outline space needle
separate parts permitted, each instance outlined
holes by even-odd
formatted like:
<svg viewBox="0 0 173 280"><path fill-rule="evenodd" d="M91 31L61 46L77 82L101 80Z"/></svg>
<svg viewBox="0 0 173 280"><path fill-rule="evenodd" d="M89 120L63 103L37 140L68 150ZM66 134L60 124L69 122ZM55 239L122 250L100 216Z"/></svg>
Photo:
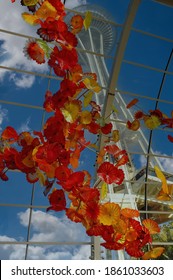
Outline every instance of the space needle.
<svg viewBox="0 0 173 280"><path fill-rule="evenodd" d="M102 90L99 94L95 94L95 99L98 105L100 105L102 109L102 117L110 116L107 120L112 122L113 129L119 130L121 137L118 146L122 149L126 149L129 157L129 164L124 166L125 180L122 186L119 187L114 184L109 185L107 200L112 202L119 203L124 208L126 207L138 210L140 203L143 204L145 199L145 167L140 170L136 170L131 156L128 152L131 145L140 148L144 154L147 154L148 148L148 141L145 135L141 129L135 132L128 131L126 128L126 124L123 120L133 121L133 115L131 111L126 109L126 101L116 89L118 77L121 65L120 61L123 57L130 32L140 1L138 0L134 0L129 8L129 10L124 27L119 37L118 25L115 24L111 15L101 7L96 5L82 5L74 8L77 13L85 14L89 10L92 14L92 23L87 31L83 30L77 35L78 41L78 50L80 64L82 65L84 72L92 72L97 74L98 82L102 86ZM100 238L94 237L92 240L91 259L101 259ZM121 250L115 253L107 252L106 258L111 259L126 259L125 253ZM162 171L163 169L157 157L152 157L150 164L151 171L156 164ZM148 192L148 196L147 199L153 204L158 202L155 198L154 194ZM153 172L147 176L154 183L158 180ZM100 143L99 141L100 150L103 146L105 140L104 136L100 136ZM113 103L118 110L118 114L111 114ZM110 62L110 54L115 53L113 64L113 67ZM72 12L67 13L66 21L69 22L72 15ZM112 68L112 72L108 68ZM153 190L156 188L150 188Z"/></svg>

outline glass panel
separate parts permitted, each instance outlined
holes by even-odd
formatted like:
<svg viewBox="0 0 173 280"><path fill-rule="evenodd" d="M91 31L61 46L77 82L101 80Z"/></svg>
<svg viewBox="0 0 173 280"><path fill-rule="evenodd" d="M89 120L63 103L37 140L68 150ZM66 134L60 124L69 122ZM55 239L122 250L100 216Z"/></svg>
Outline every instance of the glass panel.
<svg viewBox="0 0 173 280"><path fill-rule="evenodd" d="M90 242L90 237L86 234L85 229L81 224L77 223L77 224L68 219L62 212L60 213L52 213L50 210L49 214L42 210L38 209L34 209L32 212L31 224L31 228L30 241L51 242ZM26 216L28 220L29 214L29 209L23 213L23 220Z"/></svg>
<svg viewBox="0 0 173 280"><path fill-rule="evenodd" d="M14 207L10 206L6 207L5 206L1 206L0 209L0 217L1 221L0 232L0 241L3 242L9 241L12 242L17 242L21 241L22 242L26 240L27 232L28 221L28 217L26 217L25 221L23 218L23 213L27 212L26 211L26 208L18 207Z"/></svg>
<svg viewBox="0 0 173 280"><path fill-rule="evenodd" d="M164 73L157 72L130 64L126 63L123 63L121 69L119 76L118 84L117 88L121 91L121 90L130 92L135 93L141 95L152 97L156 97L158 90L163 74Z"/></svg>
<svg viewBox="0 0 173 280"><path fill-rule="evenodd" d="M9 179L7 182L1 181L1 190L0 203L4 203L25 204L30 204L30 200L32 187L32 184L29 184L26 180L25 175L20 172L13 171L9 171L7 174L9 178Z"/></svg>
<svg viewBox="0 0 173 280"><path fill-rule="evenodd" d="M91 254L91 250L90 246L86 245L79 246L75 245L75 246L70 245L46 246L41 246L37 245L37 246L30 245L28 249L28 254L27 259L37 259L60 260L88 260Z"/></svg>
<svg viewBox="0 0 173 280"><path fill-rule="evenodd" d="M171 38L173 39L173 35L169 27L171 26L173 22L172 13L172 8L168 7L169 6L159 4L155 1L142 1L140 6L139 7L137 15L134 24L135 28L141 29L148 32L154 33L161 36ZM162 27L160 29L160 23L162 23Z"/></svg>
<svg viewBox="0 0 173 280"><path fill-rule="evenodd" d="M24 260L25 258L25 251L26 245L7 244L3 245L1 243L0 248L0 259L3 260ZM4 239L7 241L11 241L12 240L13 242L13 239L8 238Z"/></svg>
<svg viewBox="0 0 173 280"><path fill-rule="evenodd" d="M164 69L166 65L165 63L168 59L170 53L172 49L172 43L168 42L163 43L162 45L160 39L149 36L147 36L144 34L137 32L133 30L130 35L125 53L125 55L124 59L132 61L146 65L161 69ZM162 53L162 55L159 54ZM156 51L157 48L157 53Z"/></svg>

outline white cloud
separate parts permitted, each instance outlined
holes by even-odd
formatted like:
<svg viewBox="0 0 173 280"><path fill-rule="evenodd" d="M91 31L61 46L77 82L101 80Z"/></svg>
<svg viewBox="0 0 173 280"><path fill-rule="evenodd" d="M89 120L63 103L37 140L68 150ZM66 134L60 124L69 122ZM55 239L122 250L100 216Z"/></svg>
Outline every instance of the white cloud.
<svg viewBox="0 0 173 280"><path fill-rule="evenodd" d="M70 0L66 0L65 6L68 8L73 8L77 6L86 4L86 0L72 0L74 1Z"/></svg>
<svg viewBox="0 0 173 280"><path fill-rule="evenodd" d="M5 32L0 32L0 53L1 51L0 60L0 64L7 67L23 69L29 71L34 71L43 72L48 70L47 64L39 65L35 62L27 59L23 53L23 48L25 44L26 39L21 37L8 34L4 33ZM35 32L37 28L34 28L25 23L21 17L22 12L26 11L26 7L22 7L19 0L13 5L10 0L8 1L1 1L1 11L3 11L3 17L0 17L0 29L14 32L35 37L37 36ZM0 70L0 81L1 83L8 72L8 78L14 82L17 87L22 88L30 88L33 84L35 80L34 76L24 74L20 74L20 77L12 72L7 70ZM86 0L66 0L66 7L71 8L84 4L86 4Z"/></svg>
<svg viewBox="0 0 173 280"><path fill-rule="evenodd" d="M81 241L85 239L86 239L86 235L84 230L83 230L81 225L72 222L64 216L61 218L57 218L57 217L39 210L37 211L33 211L32 214L32 225L34 232L33 237L32 235L31 241L53 241L51 240L57 241L61 240L62 241L68 241L66 240L75 241ZM28 224L29 210L25 211L18 214L20 221L20 222L23 226L27 226Z"/></svg>
<svg viewBox="0 0 173 280"><path fill-rule="evenodd" d="M72 257L73 260L83 260L81 259L87 260L90 255L90 248L87 247L89 246L82 246L78 249L80 250L75 250L75 252L73 256Z"/></svg>
<svg viewBox="0 0 173 280"><path fill-rule="evenodd" d="M168 172L172 173L173 169L173 154L172 155L171 154L172 158L170 158L162 157L163 156L168 156L167 154L159 152L160 151L154 151L154 155L155 154L162 156L160 157L157 157L160 162L161 166L162 166L164 171L170 173ZM140 163L141 167L147 166L146 165L146 157L142 155L139 158Z"/></svg>
<svg viewBox="0 0 173 280"><path fill-rule="evenodd" d="M146 157L142 155L141 154L139 158L140 168L146 166L146 161L147 163Z"/></svg>
<svg viewBox="0 0 173 280"><path fill-rule="evenodd" d="M0 257L1 261L3 259L13 259L14 256L14 260L15 258L16 253L20 254L19 260L20 259L24 259L25 250L25 246L23 245L18 245L18 246L11 244L4 244L6 245L1 245L0 248ZM15 242L16 240L16 239L1 235L0 237L0 241L3 242Z"/></svg>
<svg viewBox="0 0 173 280"><path fill-rule="evenodd" d="M18 133L20 133L26 131L30 131L31 129L29 125L30 121L30 117L28 117L26 121L22 123L18 130L17 129Z"/></svg>
<svg viewBox="0 0 173 280"><path fill-rule="evenodd" d="M68 250L64 251L59 251L59 248L53 248L50 246L46 246L40 247L42 246L37 246L31 245L33 246L29 246L28 253L28 258L26 259L39 260L45 260L45 259L49 260L53 260L62 259L62 260L67 259L71 259L74 257L73 256ZM25 258L25 253L26 245L25 245L5 244L1 246L0 255L0 259L19 260L21 260ZM14 242L18 241L16 239L5 236L0 236L0 241L5 242Z"/></svg>
<svg viewBox="0 0 173 280"><path fill-rule="evenodd" d="M68 260L72 259L72 255L69 250L63 251L59 251L59 248L56 247L54 252L52 249L53 248L48 248L48 249L44 247L36 246L30 246L29 249L28 259L32 259L41 260L39 259L45 260L43 259L50 260L63 260L67 259ZM57 252L56 250L57 248Z"/></svg>
<svg viewBox="0 0 173 280"><path fill-rule="evenodd" d="M13 74L10 75L10 80L12 80L15 84L18 87L26 89L31 87L33 84L35 80L35 76L25 75L26 74L22 75L18 76L18 75L13 73Z"/></svg>
<svg viewBox="0 0 173 280"><path fill-rule="evenodd" d="M173 171L173 155L172 153L172 158L159 158L160 162L163 167L163 170L169 173L169 172L172 173ZM167 156L166 154L162 154L160 155Z"/></svg>
<svg viewBox="0 0 173 280"><path fill-rule="evenodd" d="M38 210L33 210L32 215L32 223L31 221L32 234L30 240L35 242L38 241L50 242L53 241L63 242L84 241L90 241L90 238L86 235L85 231L81 225L73 223L64 216L60 218L45 212ZM51 245L30 245L28 252L28 259L46 259L50 260L59 259L66 260L75 259L88 259L90 255L90 246L85 245L75 246L60 245L56 246ZM5 245L1 245L0 255L0 259L24 259L25 251L25 245L3 244ZM27 228L29 217L29 208L26 211L18 213L18 217L21 225ZM9 241L13 242L18 241L11 237L0 235L0 241ZM21 237L17 238L21 240Z"/></svg>
<svg viewBox="0 0 173 280"><path fill-rule="evenodd" d="M42 72L46 70L47 66L46 64L41 66L36 63L36 62L28 60L24 55L23 48L27 39L12 35L7 34L3 32L0 32L0 48L1 52L0 61L1 65L8 67L15 68L24 69L28 71L37 71ZM11 3L11 1L1 1L1 11L3 11L3 17L0 17L0 29L11 31L18 33L32 36L36 36L34 28L25 23L21 17L21 13L26 9L21 6L19 1L14 4ZM27 76L20 73L20 78L15 74L6 70L0 70L0 81L2 82L6 74L8 73L8 78L14 81L15 85L19 87L26 88L31 87L34 81L34 76Z"/></svg>
<svg viewBox="0 0 173 280"><path fill-rule="evenodd" d="M2 128L1 126L4 120L7 119L8 110L3 108L2 107L0 104L0 130L1 132Z"/></svg>

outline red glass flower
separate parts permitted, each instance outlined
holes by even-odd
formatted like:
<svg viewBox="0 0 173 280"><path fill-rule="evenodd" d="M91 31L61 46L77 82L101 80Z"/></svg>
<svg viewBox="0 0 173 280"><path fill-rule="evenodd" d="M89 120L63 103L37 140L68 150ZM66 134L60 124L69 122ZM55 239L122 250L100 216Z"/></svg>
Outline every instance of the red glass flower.
<svg viewBox="0 0 173 280"><path fill-rule="evenodd" d="M114 183L115 183L119 185L123 182L124 176L124 172L120 169L119 169L112 164L108 162L105 162L101 164L97 171L99 177L107 183L109 184Z"/></svg>

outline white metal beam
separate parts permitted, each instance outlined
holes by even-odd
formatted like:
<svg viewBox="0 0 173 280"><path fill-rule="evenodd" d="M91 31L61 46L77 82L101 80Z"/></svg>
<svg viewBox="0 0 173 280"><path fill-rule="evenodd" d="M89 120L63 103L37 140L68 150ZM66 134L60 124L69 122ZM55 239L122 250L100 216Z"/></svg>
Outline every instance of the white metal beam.
<svg viewBox="0 0 173 280"><path fill-rule="evenodd" d="M132 26L136 15L137 10L141 1L142 0L132 0L130 4L127 16L122 32L119 44L117 50L115 54L113 67L112 70L112 74L111 72L108 88L108 93L106 97L105 98L105 103L103 111L103 117L105 117L109 115L114 99L115 90L121 66L125 51L128 41L131 29ZM100 143L100 147L102 147L104 142L104 136L102 136L101 139ZM109 119L110 118L106 119L109 120Z"/></svg>

